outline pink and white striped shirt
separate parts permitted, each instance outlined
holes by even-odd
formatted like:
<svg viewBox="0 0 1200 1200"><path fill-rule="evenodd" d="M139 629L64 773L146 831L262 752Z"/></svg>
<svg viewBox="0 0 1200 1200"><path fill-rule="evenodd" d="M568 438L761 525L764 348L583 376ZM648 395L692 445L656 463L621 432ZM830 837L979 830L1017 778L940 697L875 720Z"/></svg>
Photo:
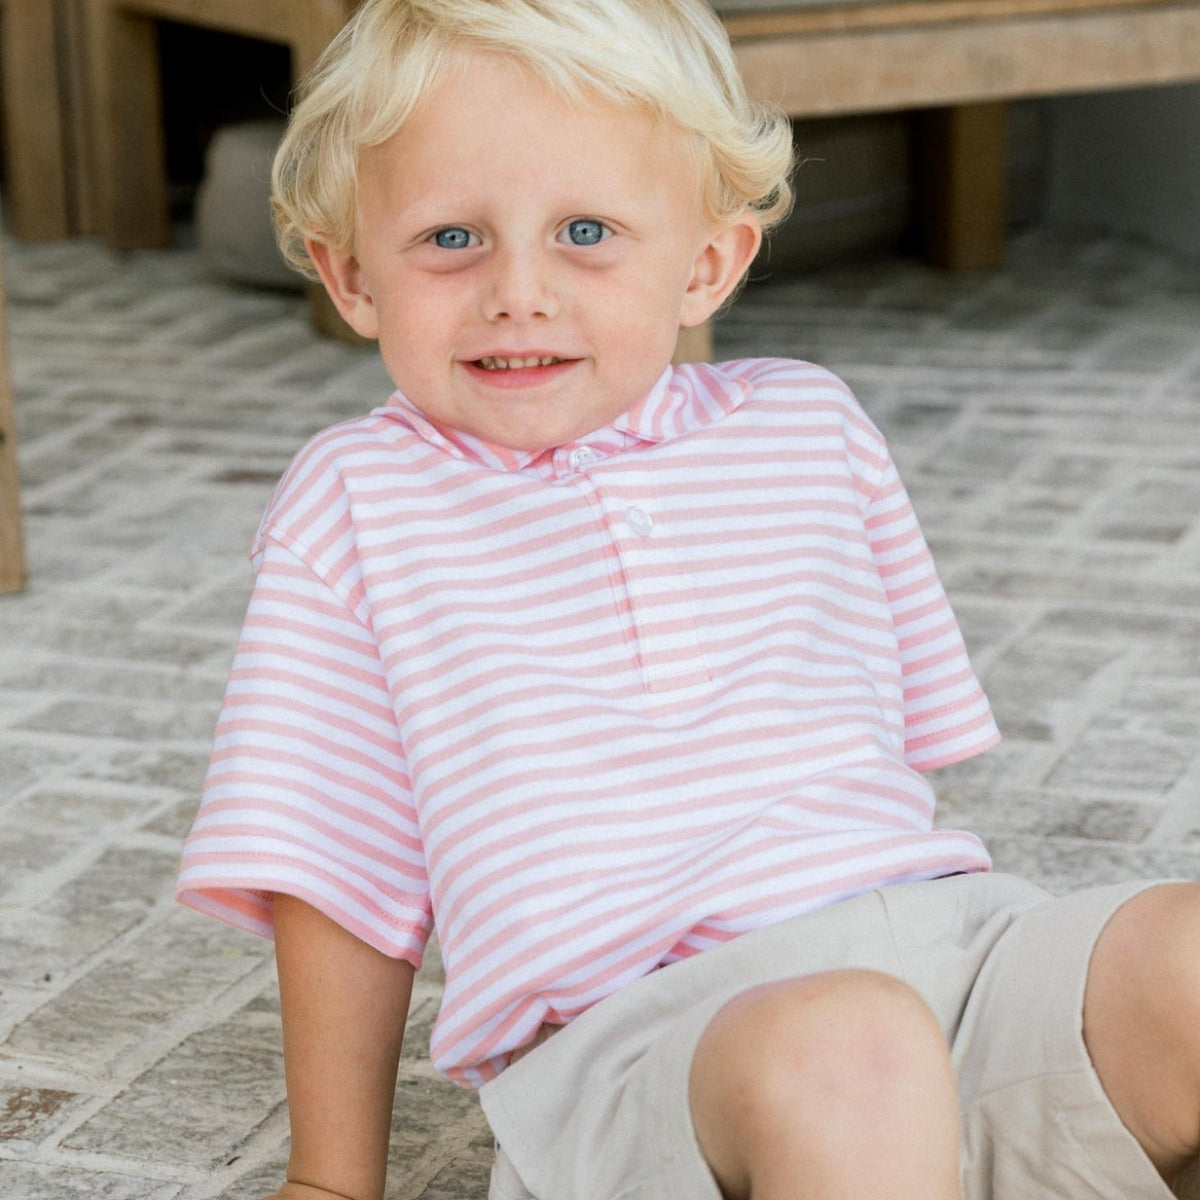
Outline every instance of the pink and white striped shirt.
<svg viewBox="0 0 1200 1200"><path fill-rule="evenodd" d="M186 847L177 892L184 903L269 936L274 892L298 895L383 952L419 963L435 917L447 975L432 1047L434 1066L459 1083L480 1086L545 1022L561 1023L652 970L754 929L881 884L989 868L987 853L973 835L933 829L934 795L920 772L979 753L999 738L909 502L879 434L842 383L821 368L788 360L670 368L646 399L613 425L571 445L528 456L435 428L402 398L314 438L279 485L252 553L258 579L231 674L201 808Z"/></svg>

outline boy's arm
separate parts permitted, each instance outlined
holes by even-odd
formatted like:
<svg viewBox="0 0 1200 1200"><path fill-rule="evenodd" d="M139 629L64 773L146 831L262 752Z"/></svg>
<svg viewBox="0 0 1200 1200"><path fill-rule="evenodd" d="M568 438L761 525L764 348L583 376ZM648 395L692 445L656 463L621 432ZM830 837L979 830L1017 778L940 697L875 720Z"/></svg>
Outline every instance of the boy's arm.
<svg viewBox="0 0 1200 1200"><path fill-rule="evenodd" d="M382 1200L397 1072L415 971L411 964L385 956L303 901L281 894L275 896L275 939L283 1023L285 1067L291 1129L291 1152L286 1183L277 1194L277 1200Z"/></svg>

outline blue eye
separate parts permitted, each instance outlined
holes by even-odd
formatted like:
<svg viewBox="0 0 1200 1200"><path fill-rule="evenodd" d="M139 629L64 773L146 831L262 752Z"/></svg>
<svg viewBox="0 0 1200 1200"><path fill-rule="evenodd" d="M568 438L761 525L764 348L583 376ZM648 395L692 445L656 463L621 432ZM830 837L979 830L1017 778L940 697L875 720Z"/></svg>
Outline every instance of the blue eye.
<svg viewBox="0 0 1200 1200"><path fill-rule="evenodd" d="M434 233L433 240L438 247L454 250L468 248L471 244L472 236L468 230L460 227L450 227Z"/></svg>
<svg viewBox="0 0 1200 1200"><path fill-rule="evenodd" d="M591 246L599 243L608 235L608 231L602 222L589 219L578 219L570 222L565 230L566 236L571 243L580 246Z"/></svg>

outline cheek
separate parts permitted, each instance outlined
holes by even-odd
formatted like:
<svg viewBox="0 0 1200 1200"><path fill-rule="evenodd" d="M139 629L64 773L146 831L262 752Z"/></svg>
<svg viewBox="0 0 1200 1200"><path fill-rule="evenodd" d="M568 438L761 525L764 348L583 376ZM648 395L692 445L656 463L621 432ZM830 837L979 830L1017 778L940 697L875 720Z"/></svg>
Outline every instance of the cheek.
<svg viewBox="0 0 1200 1200"><path fill-rule="evenodd" d="M381 358L394 385L408 395L423 380L431 376L435 362L441 357L436 337L439 326L425 306L404 301L395 295L378 299L376 304L379 320L378 345Z"/></svg>
<svg viewBox="0 0 1200 1200"><path fill-rule="evenodd" d="M645 336L651 336L658 325L673 326L683 300L686 282L679 278L678 263L648 266L640 276L623 281L622 285L609 291L602 302L603 308L612 321Z"/></svg>
<svg viewBox="0 0 1200 1200"><path fill-rule="evenodd" d="M415 290L403 288L385 294L376 300L380 329L380 341L398 348L410 348L418 353L422 347L429 347L430 339L440 330L446 330L448 323L443 306L439 305L435 297L428 294L417 294Z"/></svg>
<svg viewBox="0 0 1200 1200"><path fill-rule="evenodd" d="M434 276L424 274L399 283L388 295L387 304L390 314L389 321L400 335L414 336L418 330L423 338L439 335L446 337L468 320L476 309L474 288L461 276Z"/></svg>

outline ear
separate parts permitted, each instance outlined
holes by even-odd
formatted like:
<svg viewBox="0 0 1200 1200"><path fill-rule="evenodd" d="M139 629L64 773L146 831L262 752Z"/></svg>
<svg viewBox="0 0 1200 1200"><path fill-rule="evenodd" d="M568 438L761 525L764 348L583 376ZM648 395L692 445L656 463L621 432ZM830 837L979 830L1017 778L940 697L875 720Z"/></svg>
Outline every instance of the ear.
<svg viewBox="0 0 1200 1200"><path fill-rule="evenodd" d="M377 311L357 259L348 251L337 249L325 241L309 237L305 243L308 254L317 271L321 281L340 314L356 333L367 339L377 339L379 328Z"/></svg>
<svg viewBox="0 0 1200 1200"><path fill-rule="evenodd" d="M702 324L711 317L742 280L762 242L762 229L757 217L748 210L729 221L715 226L694 262L692 276L685 293L680 322L685 327Z"/></svg>

